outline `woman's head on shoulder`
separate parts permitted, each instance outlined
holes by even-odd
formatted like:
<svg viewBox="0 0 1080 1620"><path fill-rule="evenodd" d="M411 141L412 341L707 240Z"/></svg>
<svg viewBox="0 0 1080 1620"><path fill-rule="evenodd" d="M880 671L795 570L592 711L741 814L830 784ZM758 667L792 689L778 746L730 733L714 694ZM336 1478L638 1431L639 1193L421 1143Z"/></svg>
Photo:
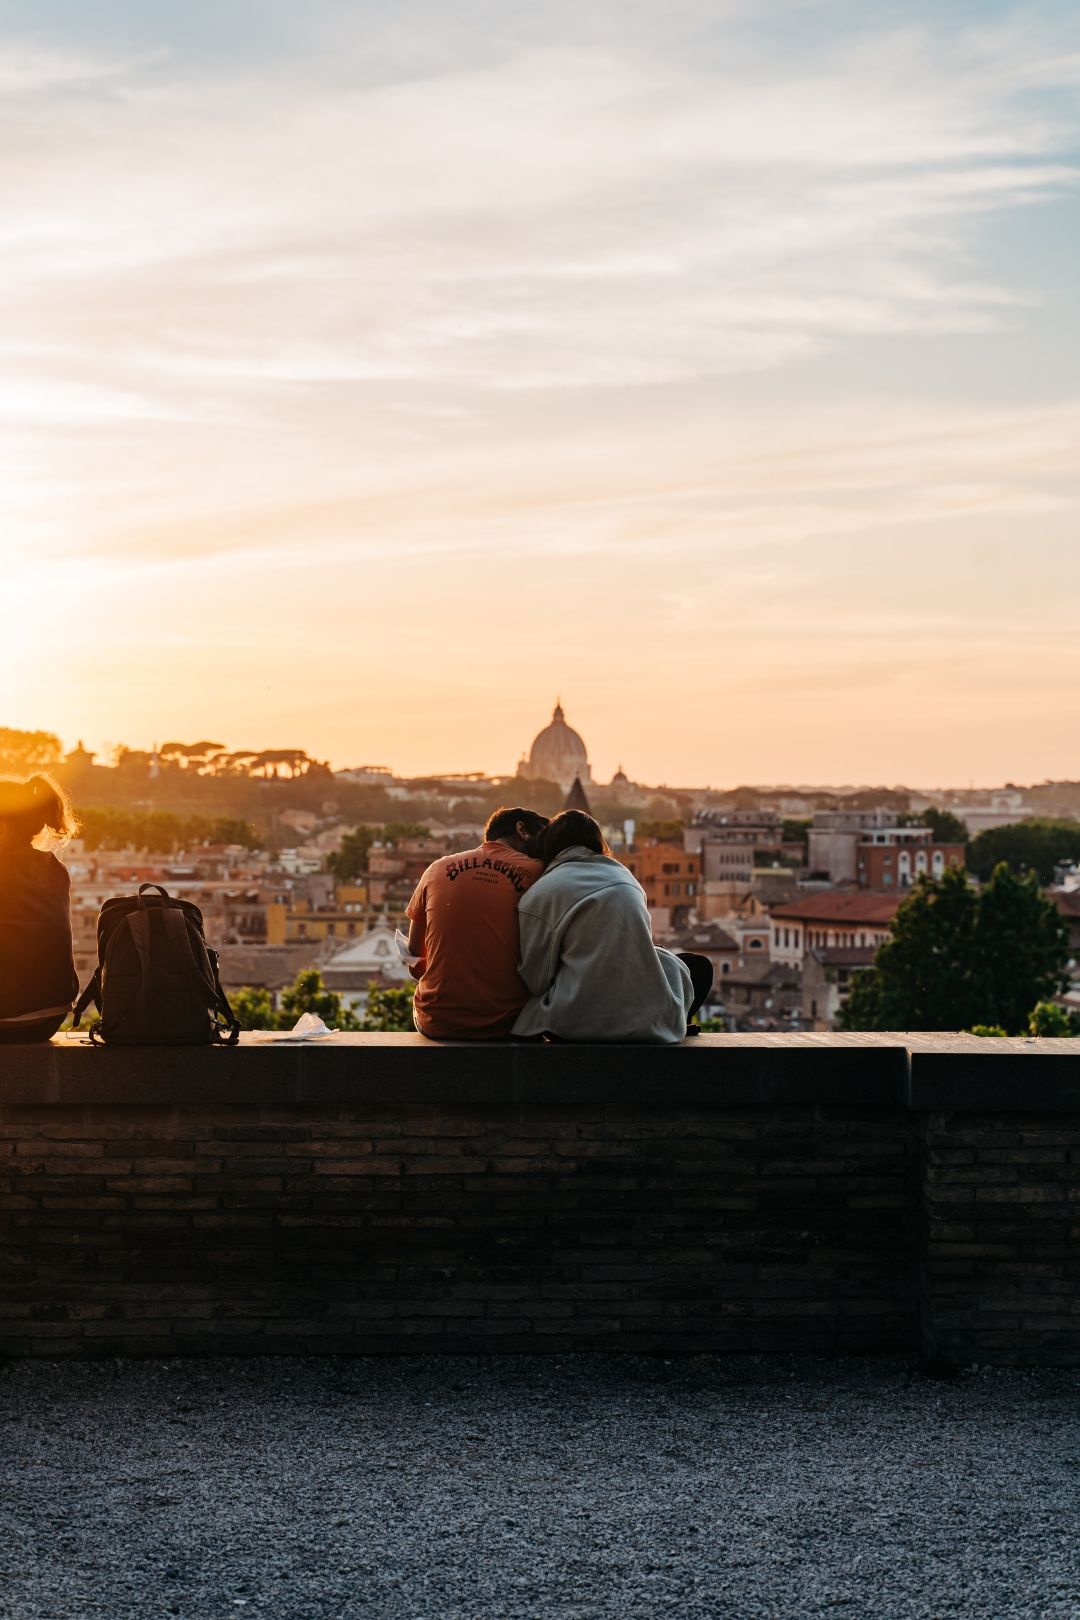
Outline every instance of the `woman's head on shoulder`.
<svg viewBox="0 0 1080 1620"><path fill-rule="evenodd" d="M596 820L583 811L571 809L561 812L552 819L537 840L537 853L545 866L549 866L555 858L565 850L576 847L582 847L595 854L610 855L611 851Z"/></svg>
<svg viewBox="0 0 1080 1620"><path fill-rule="evenodd" d="M0 778L0 850L43 842L46 847L60 847L77 832L77 823L67 796L59 786L47 776L38 773L26 779Z"/></svg>

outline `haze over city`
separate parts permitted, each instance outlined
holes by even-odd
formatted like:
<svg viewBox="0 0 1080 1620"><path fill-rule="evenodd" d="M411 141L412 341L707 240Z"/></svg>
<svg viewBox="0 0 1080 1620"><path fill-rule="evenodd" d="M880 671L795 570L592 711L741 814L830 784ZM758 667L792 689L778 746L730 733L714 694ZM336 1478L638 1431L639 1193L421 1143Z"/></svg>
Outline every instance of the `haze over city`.
<svg viewBox="0 0 1080 1620"><path fill-rule="evenodd" d="M126 0L0 10L3 164L6 335L0 350L0 539L6 582L0 672L6 722L106 746L210 735L232 748L296 742L336 766L381 761L403 774L450 769L508 772L560 692L605 781L621 762L637 781L1000 782L1075 775L1080 403L1076 386L1080 17L1071 5L697 4L469 6L228 3L208 11Z"/></svg>

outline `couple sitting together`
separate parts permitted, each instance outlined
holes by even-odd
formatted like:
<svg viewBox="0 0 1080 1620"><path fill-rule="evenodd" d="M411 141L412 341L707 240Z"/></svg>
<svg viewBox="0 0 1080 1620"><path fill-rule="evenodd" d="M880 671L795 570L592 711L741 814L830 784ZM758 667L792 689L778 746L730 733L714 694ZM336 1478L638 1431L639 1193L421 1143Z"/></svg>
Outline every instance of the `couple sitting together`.
<svg viewBox="0 0 1080 1620"><path fill-rule="evenodd" d="M612 857L597 821L583 812L569 809L551 819L524 808L501 809L491 816L480 848L436 860L424 873L409 903L408 960L415 980L414 1019L418 1031L433 1039L504 1039L673 1043L683 1040L712 986L713 966L704 956L675 954L654 945L644 890L628 869Z"/></svg>

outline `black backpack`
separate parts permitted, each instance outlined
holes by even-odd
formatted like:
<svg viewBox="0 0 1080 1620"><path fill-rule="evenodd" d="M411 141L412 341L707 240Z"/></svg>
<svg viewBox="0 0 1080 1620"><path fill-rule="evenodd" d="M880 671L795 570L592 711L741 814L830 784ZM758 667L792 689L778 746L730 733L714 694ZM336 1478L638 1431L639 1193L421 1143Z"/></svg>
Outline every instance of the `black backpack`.
<svg viewBox="0 0 1080 1620"><path fill-rule="evenodd" d="M201 910L192 903L170 896L160 885L144 883L136 896L113 897L102 904L97 925L98 967L75 1005L73 1027L77 1029L88 1005L93 1002L102 1016L90 1029L91 1040L113 1044L235 1044L241 1031L220 984L217 953L206 945Z"/></svg>

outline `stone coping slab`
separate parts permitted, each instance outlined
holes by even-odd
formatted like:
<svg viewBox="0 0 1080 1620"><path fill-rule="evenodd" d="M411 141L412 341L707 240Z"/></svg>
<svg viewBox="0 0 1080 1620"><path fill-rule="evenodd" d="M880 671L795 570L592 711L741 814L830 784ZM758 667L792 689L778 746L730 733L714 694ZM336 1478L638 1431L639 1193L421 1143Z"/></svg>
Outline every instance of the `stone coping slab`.
<svg viewBox="0 0 1080 1620"><path fill-rule="evenodd" d="M436 1043L412 1033L341 1034L304 1043L261 1033L246 1034L237 1049L159 1047L95 1049L83 1038L56 1037L48 1044L0 1046L0 1105L177 1105L190 1104L405 1103L518 1108L631 1103L646 1108L775 1106L905 1108L915 1111L1080 1111L1080 1041L900 1033L710 1034L674 1047L630 1045L536 1045L510 1042Z"/></svg>

